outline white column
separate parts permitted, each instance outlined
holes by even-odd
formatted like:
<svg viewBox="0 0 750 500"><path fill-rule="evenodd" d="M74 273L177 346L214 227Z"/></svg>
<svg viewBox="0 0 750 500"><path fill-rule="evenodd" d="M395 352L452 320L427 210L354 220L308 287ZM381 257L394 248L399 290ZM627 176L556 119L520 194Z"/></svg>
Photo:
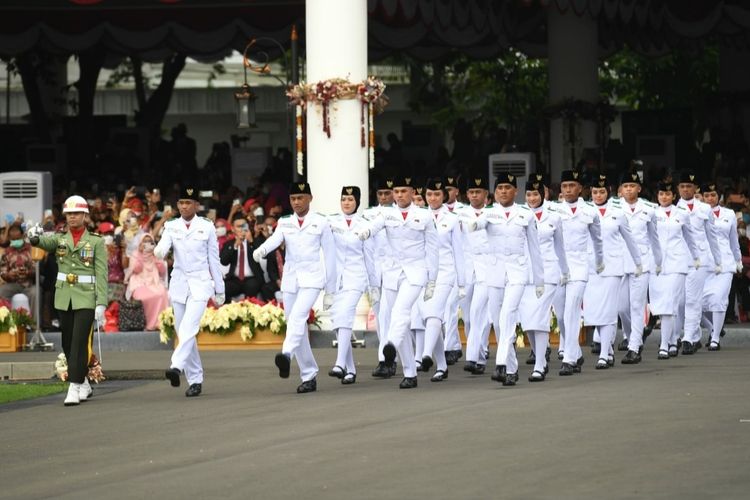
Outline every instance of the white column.
<svg viewBox="0 0 750 500"><path fill-rule="evenodd" d="M563 15L553 6L548 9L548 66L549 70L550 104L557 104L569 97L590 102L598 102L598 23L587 14L579 17L570 9ZM575 167L571 163L570 144L564 140L566 134L562 119L552 120L550 134L551 182L559 182L561 171ZM578 132L580 145L576 153L576 162L580 161L582 149L597 146L596 123L591 121L584 121Z"/></svg>
<svg viewBox="0 0 750 500"><path fill-rule="evenodd" d="M359 99L334 101L330 107L330 139L323 131L322 106L311 103L307 109L307 178L313 193L313 209L326 214L340 210L340 194L342 185L358 185L362 192L362 207L367 207L368 191L368 149L361 147L360 127L361 105ZM367 0L306 0L306 22L307 84L334 78L344 78L353 83L365 80L367 76Z"/></svg>

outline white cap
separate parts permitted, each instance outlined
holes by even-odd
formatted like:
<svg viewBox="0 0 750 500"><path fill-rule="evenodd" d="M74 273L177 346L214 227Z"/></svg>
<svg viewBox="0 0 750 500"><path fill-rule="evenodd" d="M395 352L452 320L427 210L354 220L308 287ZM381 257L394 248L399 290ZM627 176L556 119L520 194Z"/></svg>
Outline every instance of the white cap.
<svg viewBox="0 0 750 500"><path fill-rule="evenodd" d="M63 213L83 212L89 214L89 209L87 201L82 197L77 195L73 195L66 199L63 205Z"/></svg>

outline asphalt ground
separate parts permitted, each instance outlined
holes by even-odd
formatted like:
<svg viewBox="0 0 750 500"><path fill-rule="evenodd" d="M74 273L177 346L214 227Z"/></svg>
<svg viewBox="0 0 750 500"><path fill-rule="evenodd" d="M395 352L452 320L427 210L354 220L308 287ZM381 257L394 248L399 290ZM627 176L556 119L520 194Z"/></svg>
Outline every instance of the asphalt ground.
<svg viewBox="0 0 750 500"><path fill-rule="evenodd" d="M750 446L749 347L730 347L714 353L704 351L660 362L648 350L642 364L596 371L589 353L581 375L558 377L556 360L545 383L528 383L531 366L521 365L521 380L516 387L504 387L488 378L468 375L456 364L445 382L433 383L422 373L417 390L398 390L399 376L385 381L371 378L374 350L355 350L360 374L356 384L347 387L325 374L336 357L333 349L314 350L321 368L317 393L297 395L298 372L294 363L290 380L278 378L272 351L203 353L206 380L202 397L184 398L185 383L177 390L164 380L104 381L90 401L77 407L63 407L61 395L1 406L0 498L258 498L390 499L413 498L749 498L750 478L747 473ZM154 373L168 365L168 352L106 353L104 371L124 368ZM27 353L31 356L50 356L54 353Z"/></svg>

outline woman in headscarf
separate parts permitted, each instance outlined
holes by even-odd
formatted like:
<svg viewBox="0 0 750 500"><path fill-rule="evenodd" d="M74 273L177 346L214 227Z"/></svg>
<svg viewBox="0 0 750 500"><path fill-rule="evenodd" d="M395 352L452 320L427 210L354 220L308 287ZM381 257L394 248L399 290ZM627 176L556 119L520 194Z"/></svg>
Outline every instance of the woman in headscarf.
<svg viewBox="0 0 750 500"><path fill-rule="evenodd" d="M126 278L127 285L126 298L141 301L143 305L146 323L146 330L158 330L158 314L169 306L168 292L165 283L167 267L165 262L154 255L155 242L153 236L149 233L144 233L138 237L137 249L131 257L131 265L128 270Z"/></svg>

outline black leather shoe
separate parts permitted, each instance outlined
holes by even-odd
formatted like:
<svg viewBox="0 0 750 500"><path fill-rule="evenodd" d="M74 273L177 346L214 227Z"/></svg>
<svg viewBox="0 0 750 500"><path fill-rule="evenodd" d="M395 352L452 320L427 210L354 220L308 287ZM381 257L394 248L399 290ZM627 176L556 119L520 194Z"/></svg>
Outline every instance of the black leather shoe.
<svg viewBox="0 0 750 500"><path fill-rule="evenodd" d="M383 350L384 360L386 366L389 370L390 377L395 373L395 361L397 353L395 346L391 343L389 343L384 346Z"/></svg>
<svg viewBox="0 0 750 500"><path fill-rule="evenodd" d="M574 373L581 373L582 367L584 364L585 360L582 356L578 358L574 367Z"/></svg>
<svg viewBox="0 0 750 500"><path fill-rule="evenodd" d="M597 370L602 370L607 369L609 368L609 364L607 360L608 359L600 358L596 361L595 368Z"/></svg>
<svg viewBox="0 0 750 500"><path fill-rule="evenodd" d="M646 339L650 336L652 332L654 327L649 324L644 327L642 334L642 339L645 344Z"/></svg>
<svg viewBox="0 0 750 500"><path fill-rule="evenodd" d="M693 344L689 342L683 341L681 344L681 348L683 356L684 355L692 355L695 353L694 349Z"/></svg>
<svg viewBox="0 0 750 500"><path fill-rule="evenodd" d="M564 354L561 350L559 353L558 351L558 360L563 360L564 358Z"/></svg>
<svg viewBox="0 0 750 500"><path fill-rule="evenodd" d="M463 368L464 371L472 373L475 369L477 365L475 362L471 361L466 361Z"/></svg>
<svg viewBox="0 0 750 500"><path fill-rule="evenodd" d="M693 351L696 352L702 348L703 346L701 342L699 341L693 343Z"/></svg>
<svg viewBox="0 0 750 500"><path fill-rule="evenodd" d="M726 334L726 333L725 329L722 329L720 333L720 337L723 338Z"/></svg>
<svg viewBox="0 0 750 500"><path fill-rule="evenodd" d="M282 353L278 353L275 357L275 363L279 370L279 376L282 378L289 378L290 374L290 357L287 355Z"/></svg>
<svg viewBox="0 0 750 500"><path fill-rule="evenodd" d="M631 351L629 350L626 355L625 355L621 361L621 364L636 364L640 363L641 359L641 355L639 354L635 351Z"/></svg>
<svg viewBox="0 0 750 500"><path fill-rule="evenodd" d="M397 363L394 362L393 364L387 367L388 371L388 376L390 377L394 376L397 372Z"/></svg>
<svg viewBox="0 0 750 500"><path fill-rule="evenodd" d="M455 351L445 351L446 363L449 365L453 365L456 363L457 359L455 353Z"/></svg>
<svg viewBox="0 0 750 500"><path fill-rule="evenodd" d="M719 343L714 341L711 341L708 346L707 349L709 351L719 351L721 348Z"/></svg>
<svg viewBox="0 0 750 500"><path fill-rule="evenodd" d="M575 373L574 369L575 369L574 365L567 363L563 362L560 370L559 373L560 376L570 376L574 374Z"/></svg>
<svg viewBox="0 0 750 500"><path fill-rule="evenodd" d="M549 347L546 348L545 356L545 360L548 362L549 362L551 353L551 348Z"/></svg>
<svg viewBox="0 0 750 500"><path fill-rule="evenodd" d="M677 357L678 355L678 347L675 345L668 345L668 352L670 357Z"/></svg>
<svg viewBox="0 0 750 500"><path fill-rule="evenodd" d="M461 349L454 351L455 353L455 357L456 361L460 360L463 356L463 353Z"/></svg>
<svg viewBox="0 0 750 500"><path fill-rule="evenodd" d="M628 339L624 338L623 339L618 345L617 350L620 351L628 351L628 346L629 344Z"/></svg>
<svg viewBox="0 0 750 500"><path fill-rule="evenodd" d="M344 376L346 372L344 368L340 366L336 365L331 369L329 370L328 375L335 378L342 379Z"/></svg>
<svg viewBox="0 0 750 500"><path fill-rule="evenodd" d="M176 368L171 368L165 371L165 378L169 380L172 387L180 387L180 377L181 371Z"/></svg>
<svg viewBox="0 0 750 500"><path fill-rule="evenodd" d="M663 350L659 350L658 352L657 359L661 360L665 360L670 359L670 355L668 351Z"/></svg>
<svg viewBox="0 0 750 500"><path fill-rule="evenodd" d="M310 379L312 380L302 382L297 388L297 393L304 393L315 392L317 389L317 385L316 378Z"/></svg>
<svg viewBox="0 0 750 500"><path fill-rule="evenodd" d="M507 372L505 376L501 381L503 386L515 386L519 378L517 373L507 374Z"/></svg>
<svg viewBox="0 0 750 500"><path fill-rule="evenodd" d="M400 383L399 386L400 389L407 389L416 388L418 384L417 379L417 377L404 377Z"/></svg>
<svg viewBox="0 0 750 500"><path fill-rule="evenodd" d="M496 366L495 370L491 378L494 381L501 382L505 379L506 371L506 366L504 365L500 365Z"/></svg>
<svg viewBox="0 0 750 500"><path fill-rule="evenodd" d="M600 354L601 352L601 343L599 342L593 342L591 346L591 353L594 354Z"/></svg>
<svg viewBox="0 0 750 500"><path fill-rule="evenodd" d="M422 371L427 372L428 372L433 365L434 363L431 357L429 356L424 356L421 361Z"/></svg>
<svg viewBox="0 0 750 500"><path fill-rule="evenodd" d="M472 373L475 375L483 375L485 372L485 365L480 364L476 364L476 365Z"/></svg>
<svg viewBox="0 0 750 500"><path fill-rule="evenodd" d="M529 382L540 382L545 380L546 376L545 372L537 371L539 370L534 370L528 378Z"/></svg>
<svg viewBox="0 0 750 500"><path fill-rule="evenodd" d="M443 381L448 378L448 371L447 369L445 370L437 370L431 378L431 382L439 382Z"/></svg>
<svg viewBox="0 0 750 500"><path fill-rule="evenodd" d="M423 369L422 362L419 360L415 360L416 367L416 371L419 372L425 371Z"/></svg>
<svg viewBox="0 0 750 500"><path fill-rule="evenodd" d="M196 397L200 395L202 391L202 384L197 383L195 384L191 384L187 390L186 389L185 396L188 397Z"/></svg>
<svg viewBox="0 0 750 500"><path fill-rule="evenodd" d="M528 365L534 365L536 362L536 357L534 351L532 350L527 358L525 363Z"/></svg>
<svg viewBox="0 0 750 500"><path fill-rule="evenodd" d="M385 363L381 361L372 372L372 376L378 378L388 378L391 376L388 369L385 364Z"/></svg>
<svg viewBox="0 0 750 500"><path fill-rule="evenodd" d="M356 375L357 374L349 372L351 373L347 373L341 380L342 385L347 385L354 384L356 381Z"/></svg>

